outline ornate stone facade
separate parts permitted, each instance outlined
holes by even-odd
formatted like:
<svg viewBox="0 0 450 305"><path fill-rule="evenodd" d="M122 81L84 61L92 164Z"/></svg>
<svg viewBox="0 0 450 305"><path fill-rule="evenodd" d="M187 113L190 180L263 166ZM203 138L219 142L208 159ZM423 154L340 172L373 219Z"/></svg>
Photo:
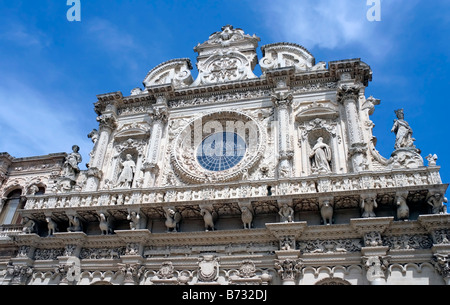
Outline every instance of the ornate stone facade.
<svg viewBox="0 0 450 305"><path fill-rule="evenodd" d="M445 208L447 184L442 183L435 155L429 155L425 166L402 110L396 111L397 120L392 128L396 140L391 157L385 158L376 150L370 117L381 100L365 96L365 90L372 78L371 68L359 59L319 62L302 46L290 42L262 46L262 58L258 59L257 50L260 38L228 25L194 48L198 55L198 75L195 80L191 74L193 66L189 59L172 59L149 71L143 82L144 88L134 88L129 96L116 92L99 95L95 106L98 124L88 136L93 144L87 170L80 170L81 157L75 144L71 153L16 159L6 153L0 154L0 191L2 198L0 241L0 285L88 285L92 284L157 285L233 284L288 285L450 284L449 266L450 248L450 217ZM258 62L263 73L258 78L253 71Z"/></svg>

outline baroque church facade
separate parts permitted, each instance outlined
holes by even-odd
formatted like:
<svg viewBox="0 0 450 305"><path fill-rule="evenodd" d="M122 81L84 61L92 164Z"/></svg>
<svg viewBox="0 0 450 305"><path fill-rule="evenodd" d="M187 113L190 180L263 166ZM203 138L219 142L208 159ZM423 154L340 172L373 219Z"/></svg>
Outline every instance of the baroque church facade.
<svg viewBox="0 0 450 305"><path fill-rule="evenodd" d="M16 159L7 153L0 154L0 285L86 285L103 284L126 285L195 285L218 284L305 285L450 284L450 216L446 211L446 185L441 180L435 154L422 158L402 109L393 112L395 143L391 156L385 158L377 151L371 116L380 100L364 95L372 76L371 67L357 58L319 63L307 49L295 43L277 43L261 46L262 58L258 58L259 37L227 25L196 46L198 75L194 80L191 61L186 58L169 60L152 69L145 77L142 88L133 89L128 97L117 91L99 95L94 109L98 115L96 127L88 136L93 141L87 170L80 170L81 156L76 144L71 152ZM257 63L261 69L261 77L253 74Z"/></svg>

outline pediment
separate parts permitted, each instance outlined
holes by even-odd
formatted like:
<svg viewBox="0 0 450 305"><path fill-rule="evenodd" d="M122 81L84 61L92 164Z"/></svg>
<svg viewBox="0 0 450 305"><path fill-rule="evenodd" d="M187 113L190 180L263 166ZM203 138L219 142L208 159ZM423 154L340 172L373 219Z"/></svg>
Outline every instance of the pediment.
<svg viewBox="0 0 450 305"><path fill-rule="evenodd" d="M307 121L313 119L311 118L333 119L337 118L339 115L338 111L329 107L320 105L314 105L316 106L308 107L298 112L295 117L297 121Z"/></svg>
<svg viewBox="0 0 450 305"><path fill-rule="evenodd" d="M192 65L190 59L185 58L183 59L176 59L170 60L160 64L149 72L143 82L146 88L153 86L157 86L161 85L170 84L177 88L181 88L186 87L192 84L193 80L190 70L192 70Z"/></svg>

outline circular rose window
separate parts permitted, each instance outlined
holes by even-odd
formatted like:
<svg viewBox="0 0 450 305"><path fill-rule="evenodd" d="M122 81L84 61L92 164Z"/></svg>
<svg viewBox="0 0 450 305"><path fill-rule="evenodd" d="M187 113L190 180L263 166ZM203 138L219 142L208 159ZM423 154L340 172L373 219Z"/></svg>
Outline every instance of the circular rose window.
<svg viewBox="0 0 450 305"><path fill-rule="evenodd" d="M190 183L225 182L235 180L256 166L264 154L266 141L266 132L256 120L242 112L224 110L216 112L205 113L190 120L179 132L172 143L171 159L174 170L183 181Z"/></svg>
<svg viewBox="0 0 450 305"><path fill-rule="evenodd" d="M215 171L215 172L227 170L237 165L244 157L246 150L246 142L236 133L225 132L221 133L215 133L205 138L199 146L197 150L197 160L202 167L210 171Z"/></svg>

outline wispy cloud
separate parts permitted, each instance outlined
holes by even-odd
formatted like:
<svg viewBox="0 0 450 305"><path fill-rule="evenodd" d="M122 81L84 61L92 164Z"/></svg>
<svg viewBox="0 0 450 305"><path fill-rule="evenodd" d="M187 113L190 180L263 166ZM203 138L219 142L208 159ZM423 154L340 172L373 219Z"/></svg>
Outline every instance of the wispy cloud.
<svg viewBox="0 0 450 305"><path fill-rule="evenodd" d="M9 80L0 84L0 103L2 107L0 114L0 152L7 152L15 157L24 157L33 156L38 154L43 155L60 152L70 152L72 145L76 144L83 148L82 154L87 157L92 144L82 131L81 122L77 122L76 117L68 103L63 107L52 103L58 103L58 99L53 96L38 92L34 89L16 81Z"/></svg>
<svg viewBox="0 0 450 305"><path fill-rule="evenodd" d="M410 10L414 7L418 0L405 1L401 0L381 2L381 22L371 22L367 20L367 12L370 7L365 0L341 0L337 1L323 0L287 0L285 1L262 1L257 9L262 11L264 23L274 37L280 38L290 42L299 42L306 47L311 49L316 47L327 49L336 49L345 48L351 45L358 45L368 50L372 56L385 55L394 46L393 42L396 38L398 28L404 29L404 25L398 27L408 16Z"/></svg>

